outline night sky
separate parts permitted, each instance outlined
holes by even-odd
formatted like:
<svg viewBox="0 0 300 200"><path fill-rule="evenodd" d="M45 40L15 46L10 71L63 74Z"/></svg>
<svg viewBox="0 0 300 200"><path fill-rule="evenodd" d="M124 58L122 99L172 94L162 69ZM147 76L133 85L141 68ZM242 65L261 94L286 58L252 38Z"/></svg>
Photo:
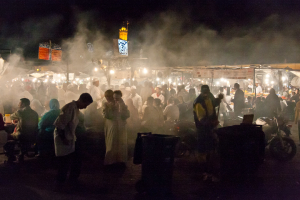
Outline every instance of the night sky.
<svg viewBox="0 0 300 200"><path fill-rule="evenodd" d="M184 22L180 28L180 35L184 35L194 31L201 26L204 26L220 35L224 38L229 37L228 32L231 28L236 29L240 27L247 27L251 29L257 25L263 23L269 16L276 15L279 22L272 27L275 31L282 29L281 25L286 26L286 22L298 18L300 9L300 0L190 0L184 0L180 1L172 0L132 0L122 1L112 0L108 1L86 0L85 1L75 0L2 0L0 8L0 49L8 48L14 50L22 47L25 57L35 57L37 53L35 47L40 42L46 41L50 39L59 44L65 39L69 38L74 36L78 22L78 15L84 15L88 16L87 28L93 31L100 30L109 40L118 37L118 30L127 19L130 23L129 28L129 40L136 41L134 44L143 43L144 38L140 37L146 23L153 23L163 13L167 13L171 12L179 19L183 18ZM160 25L158 19L157 28L159 29ZM151 27L156 27L155 23Z"/></svg>

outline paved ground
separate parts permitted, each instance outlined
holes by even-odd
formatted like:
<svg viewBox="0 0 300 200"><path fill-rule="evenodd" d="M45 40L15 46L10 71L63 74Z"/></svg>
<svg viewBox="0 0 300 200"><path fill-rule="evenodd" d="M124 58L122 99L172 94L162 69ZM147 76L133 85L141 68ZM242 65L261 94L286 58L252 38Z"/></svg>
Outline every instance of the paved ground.
<svg viewBox="0 0 300 200"><path fill-rule="evenodd" d="M40 162L36 159L27 159L24 164L20 165L6 166L0 163L0 199L3 200L10 199L31 200L70 199L74 200L89 199L158 199L158 197L149 197L137 194L135 190L135 183L140 179L141 171L141 165L132 165L132 159L128 162L126 170L122 171L108 172L104 172L102 166L100 153L104 149L99 149L98 155L91 157L86 156L81 177L81 187L74 191L62 193L54 192L53 189L55 174L55 166L48 166L51 168L46 169L40 168ZM300 154L299 151L293 160L286 163L280 163L274 160L267 154L265 162L259 169L258 176L254 181L242 184L226 184L222 183L214 184L204 184L196 170L194 157L180 159L176 159L173 179L173 196L168 198L164 197L160 199L249 199L300 199ZM299 144L296 125L292 129L292 138ZM3 163L4 156L0 155L0 162Z"/></svg>

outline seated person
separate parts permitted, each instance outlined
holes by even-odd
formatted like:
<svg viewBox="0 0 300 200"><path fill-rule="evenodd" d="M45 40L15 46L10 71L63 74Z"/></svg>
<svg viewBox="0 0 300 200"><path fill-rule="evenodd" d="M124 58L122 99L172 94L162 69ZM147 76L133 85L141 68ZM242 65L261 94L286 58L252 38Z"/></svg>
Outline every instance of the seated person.
<svg viewBox="0 0 300 200"><path fill-rule="evenodd" d="M253 108L252 101L252 97L250 96L247 97L247 102L245 104L245 108Z"/></svg>
<svg viewBox="0 0 300 200"><path fill-rule="evenodd" d="M60 105L57 99L51 99L49 103L50 110L49 111L45 113L38 124L38 130L39 128L38 137L38 147L39 155L42 156L47 155L53 153L54 156L54 138L53 133L55 128L54 123L60 113Z"/></svg>
<svg viewBox="0 0 300 200"><path fill-rule="evenodd" d="M24 160L24 156L27 152L30 144L35 141L38 127L38 113L31 109L30 104L30 100L26 98L21 98L18 106L19 110L12 114L10 117L12 120L17 121L17 124L14 132L11 135L7 135L9 140L20 141L21 151L20 149L19 161L23 161ZM11 158L12 159L15 160L14 153L14 147L13 149L15 143L13 142L9 142L13 144L9 145L5 145L6 147L8 146L12 147L9 150L5 149L9 158L9 162Z"/></svg>
<svg viewBox="0 0 300 200"><path fill-rule="evenodd" d="M168 99L168 104L164 110L163 112L164 116L165 117L167 121L171 121L178 120L179 118L179 110L178 106L174 105L174 97L173 99L172 97Z"/></svg>

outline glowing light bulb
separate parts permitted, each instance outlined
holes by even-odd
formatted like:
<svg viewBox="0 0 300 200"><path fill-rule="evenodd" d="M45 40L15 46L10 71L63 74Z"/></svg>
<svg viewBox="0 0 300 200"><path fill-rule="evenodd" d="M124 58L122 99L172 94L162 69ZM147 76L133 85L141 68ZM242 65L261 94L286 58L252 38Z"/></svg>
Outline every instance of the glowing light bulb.
<svg viewBox="0 0 300 200"><path fill-rule="evenodd" d="M114 74L116 72L114 70L110 70L110 74Z"/></svg>
<svg viewBox="0 0 300 200"><path fill-rule="evenodd" d="M169 77L168 81L171 82L171 79Z"/></svg>
<svg viewBox="0 0 300 200"><path fill-rule="evenodd" d="M158 78L155 80L159 81L161 79Z"/></svg>
<svg viewBox="0 0 300 200"><path fill-rule="evenodd" d="M97 73L98 69L99 68L94 68L94 72L95 70Z"/></svg>
<svg viewBox="0 0 300 200"><path fill-rule="evenodd" d="M282 77L282 81L285 81L286 77Z"/></svg>
<svg viewBox="0 0 300 200"><path fill-rule="evenodd" d="M271 76L268 74L265 76L269 78Z"/></svg>
<svg viewBox="0 0 300 200"><path fill-rule="evenodd" d="M148 72L148 71L145 67L143 70L144 75L145 74L149 73Z"/></svg>

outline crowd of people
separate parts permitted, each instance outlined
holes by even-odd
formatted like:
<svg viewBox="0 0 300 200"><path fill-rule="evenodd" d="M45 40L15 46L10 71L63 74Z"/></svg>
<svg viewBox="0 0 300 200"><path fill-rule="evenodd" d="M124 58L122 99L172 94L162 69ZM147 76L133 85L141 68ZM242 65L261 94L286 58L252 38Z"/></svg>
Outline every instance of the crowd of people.
<svg viewBox="0 0 300 200"><path fill-rule="evenodd" d="M270 89L270 94L265 98L260 96L253 100L250 96L245 99L244 94L238 83L234 84L235 94L233 100L227 87L220 87L218 92L214 96L207 85L199 85L191 88L187 91L185 85L180 85L176 88L172 85L158 85L154 88L151 82L144 82L142 87L135 80L131 86L127 82L115 88L106 88L100 84L98 79L94 79L90 87L63 84L61 88L50 84L46 86L42 84L36 88L25 84L23 88L15 86L8 92L4 94L5 97L0 104L2 114L11 114L10 118L15 121L16 127L8 137L9 141L5 146L7 156L12 163L16 159L13 153L14 146L18 140L21 145L21 151L18 160L23 161L25 155L33 141L37 141L38 156L44 157L56 155L59 165L57 183L63 184L67 177L67 173L70 165L70 179L75 181L79 178L81 162L79 153L81 138L89 127L104 133L106 150L104 163L106 167L116 166L125 167L128 159L128 146L133 146L138 132L150 132L158 134L173 134L174 121L179 120L194 122L197 132L198 155L203 158L210 157L208 153L214 149L214 138L211 132L219 123L219 118L221 114L225 120L228 112L233 110L229 104L234 103L233 109L236 116L242 114L244 108L254 109L255 117L266 116L276 116L279 112L292 110L292 106L297 107L296 120L297 123L300 110L299 91L287 101L280 99L276 94L274 89ZM16 99L21 100L16 108Z"/></svg>

